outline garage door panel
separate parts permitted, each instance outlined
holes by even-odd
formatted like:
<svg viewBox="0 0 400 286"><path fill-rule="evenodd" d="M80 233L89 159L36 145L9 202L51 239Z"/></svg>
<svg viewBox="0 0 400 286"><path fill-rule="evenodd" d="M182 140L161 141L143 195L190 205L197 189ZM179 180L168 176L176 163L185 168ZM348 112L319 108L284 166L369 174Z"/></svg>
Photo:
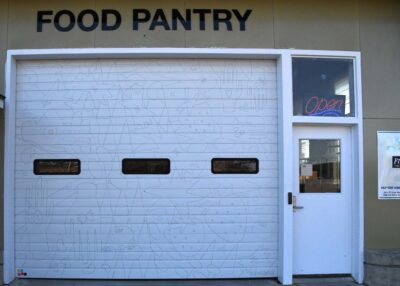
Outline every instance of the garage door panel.
<svg viewBox="0 0 400 286"><path fill-rule="evenodd" d="M27 60L18 62L18 67L20 70L19 75L32 74L57 74L61 76L63 74L88 73L115 73L134 72L169 73L174 72L197 73L202 73L205 71L211 71L221 73L233 74L239 72L255 73L256 72L275 72L275 61L243 60L239 59L225 60L203 59L194 60L170 59L155 60L149 59L136 59L132 60L118 59L108 59L94 60L90 59L86 60L59 60L43 61Z"/></svg>
<svg viewBox="0 0 400 286"><path fill-rule="evenodd" d="M15 194L16 200L24 200L25 203L34 202L41 199L50 199L67 198L84 199L89 198L108 199L123 198L127 199L150 198L166 199L185 198L197 199L230 198L240 198L244 199L251 198L272 198L277 197L276 187L272 185L268 185L262 188L248 186L244 187L240 186L234 186L228 187L222 186L212 189L208 187L200 188L196 186L192 186L189 188L183 188L164 186L153 188L140 188L140 197L135 185L128 189L121 189L117 192L111 192L109 186L99 186L95 184L88 184L76 185L70 188L66 186L53 188L46 186L42 188L33 183L27 192L19 192Z"/></svg>
<svg viewBox="0 0 400 286"><path fill-rule="evenodd" d="M261 197L257 200L264 202L265 211L260 208L260 204L250 204L250 202L244 201L229 204L221 202L221 204L209 205L201 214L199 204L178 205L178 202L172 205L174 199L159 202L153 206L147 204L140 200L131 199L127 198L124 205L117 205L105 201L114 199L99 199L95 205L85 205L86 211L75 209L80 206L71 207L69 211L65 213L64 221L68 223L67 218L71 216L71 223L74 223L73 217L84 215L80 218L89 223L95 223L100 220L101 222L109 220L112 222L109 217L95 218L94 215L105 215L111 211L115 211L115 215L119 216L115 218L115 222L121 221L125 223L143 222L142 218L146 218L150 216L149 222L160 221L176 222L178 223L187 221L200 222L208 221L213 222L223 221L226 222L238 223L242 221L258 223L261 217L267 221L272 223L276 223L276 216L273 212L275 209L277 198L271 197ZM50 199L45 206L38 204L39 199L35 198L30 202L20 203L21 207L18 207L16 215L21 216L20 221L25 222L29 220L39 223L45 223L47 220L54 224L63 219L56 217L64 210L69 207L64 204L54 205ZM132 203L137 203L134 210L127 210ZM198 214L205 215L203 219L198 218ZM159 208L165 208L165 213L158 209ZM242 219L236 219L236 216L243 216ZM160 214L166 217L157 218ZM144 214L138 211L145 210ZM103 214L100 208L104 208ZM32 210L27 210L23 208L29 208ZM186 219L181 216L188 216ZM244 209L240 211L240 206ZM34 217L29 218L30 214ZM211 218L214 215L218 217ZM232 207L231 211L228 207ZM225 216L233 216L230 218ZM48 216L47 218L42 216Z"/></svg>
<svg viewBox="0 0 400 286"><path fill-rule="evenodd" d="M124 108L119 106L112 108L105 107L101 108L94 107L90 108L63 109L63 110L42 109L35 112L28 110L17 110L16 115L17 119L21 118L26 119L30 119L45 118L49 120L53 118L71 118L78 116L85 118L95 116L100 118L107 117L129 117L172 117L195 117L202 116L206 117L210 116L215 118L235 115L239 117L262 117L266 113L270 116L277 116L276 109L272 108L268 113L269 108L260 106L259 105L255 106L255 102L253 106L245 107L238 107L202 106L189 108L185 106L179 107L175 107L145 108ZM37 115L39 111L40 116Z"/></svg>
<svg viewBox="0 0 400 286"><path fill-rule="evenodd" d="M96 214L100 215L104 214L105 215L113 211L115 215L119 215L123 216L128 215L140 215L139 211L146 211L141 215L165 215L170 214L182 215L191 214L195 215L199 214L222 215L241 215L264 214L272 214L275 209L277 197L260 197L259 200L264 200L265 204L264 203L265 210L264 211L257 205L251 205L246 203L246 201L242 201L242 204L235 204L225 205L221 202L220 206L210 206L204 207L203 212L201 212L201 207L189 205L171 205L171 201L163 204L159 203L154 206L146 206L146 204L135 206L134 210L126 210L129 200L134 204L137 200L126 198L125 205L116 206L109 203L99 200L96 205L88 205L81 211L78 206L72 206L68 211L68 207L51 204L51 200L46 199L47 205L44 206L36 202L40 201L40 197L36 197L27 203L27 198L24 198L25 202L20 204L20 206L16 208L16 215L35 215L34 220L38 219L42 215L61 215L63 211L67 211L64 215L86 215L90 216ZM157 208L165 208L165 212L159 209ZM32 210L27 210L26 208L30 208ZM100 208L104 208L103 212ZM217 210L220 207L220 211ZM245 208L242 210L239 208Z"/></svg>
<svg viewBox="0 0 400 286"><path fill-rule="evenodd" d="M227 88L211 88L205 85L200 89L189 85L184 88L173 86L164 89L153 87L155 86L118 89L74 89L68 90L64 89L50 90L43 90L39 89L31 90L18 89L20 96L16 102L20 105L25 105L36 104L41 101L57 104L58 103L69 102L74 104L78 102L91 103L93 106L97 104L110 105L110 103L117 103L123 100L132 100L145 99L147 104L150 105L156 100L173 101L186 99L190 98L192 102L207 100L214 102L220 100L254 101L255 100L276 100L277 98L274 86L259 87L255 86L248 87L243 85L237 86L233 80L232 83L233 87ZM250 78L247 82L251 81Z"/></svg>
<svg viewBox="0 0 400 286"><path fill-rule="evenodd" d="M109 242L102 242L94 241L93 243L81 242L69 243L49 242L45 243L41 242L29 244L30 243L17 243L17 248L20 250L16 252L20 259L23 257L32 257L38 253L41 255L68 255L68 253L79 253L79 249L84 249L90 252L104 255L117 253L117 255L124 252L141 252L145 256L150 252L158 251L161 252L173 253L177 255L180 253L187 255L193 252L202 252L204 257L213 255L214 253L218 256L220 252L225 253L232 253L236 252L251 253L263 257L268 257L272 258L278 243L277 241L269 242L250 243L246 242L231 242L191 243L178 243L166 241L159 243L150 244L146 243L121 243L117 245ZM214 252L207 252L211 248Z"/></svg>
<svg viewBox="0 0 400 286"><path fill-rule="evenodd" d="M180 100L189 98L192 100L209 100L213 101L218 100L272 100L277 99L276 89L265 87L261 88L251 87L248 88L238 87L226 89L216 89L205 87L201 89L192 88L191 86L187 86L185 89L172 87L167 89L146 88L134 89L110 90L67 90L45 91L41 90L29 91L19 91L19 97L16 103L23 104L36 103L40 101L53 102L64 102L68 101L72 102L79 101L93 101L93 105L97 102L119 101L123 100L142 99L149 101L148 105L154 100Z"/></svg>
<svg viewBox="0 0 400 286"><path fill-rule="evenodd" d="M124 126L133 126L137 125L139 128L150 125L167 126L170 124L190 124L194 126L197 125L212 125L216 124L221 125L229 125L233 124L240 125L277 125L277 116L253 117L255 116L245 117L238 117L234 115L223 116L210 116L206 117L202 116L197 116L186 117L188 116L172 117L148 116L138 117L134 116L128 117L115 116L107 118L95 118L91 117L81 118L53 118L49 121L46 117L42 117L33 119L17 119L16 124L17 127L40 127L45 128L69 126L90 126L94 127L107 125L111 127L120 126L121 122L124 122Z"/></svg>
<svg viewBox="0 0 400 286"><path fill-rule="evenodd" d="M111 198L103 199L100 197L89 199L79 198L80 199L72 198L64 198L60 199L48 198L42 201L36 201L33 206L37 207L49 205L56 207L67 206L71 205L83 207L99 207L103 206L128 207L134 203L137 206L168 206L185 205L189 207L197 206L202 207L205 203L209 206L220 206L243 205L256 206L271 205L275 205L277 197L268 197L264 200L259 197L257 198L240 198L242 197L234 198L230 197L226 198L186 198L188 197L180 198L148 198L138 197L130 199L124 197L120 198ZM22 205L25 203L30 205L30 202L25 202L17 198L16 201Z"/></svg>
<svg viewBox="0 0 400 286"><path fill-rule="evenodd" d="M238 181L235 181L231 184L217 184L211 188L198 183L190 185L181 184L180 186L169 187L161 184L149 184L145 182L130 182L130 188L126 184L125 187L118 186L117 182L104 185L100 184L86 183L56 185L52 182L47 181L42 184L24 181L26 182L18 182L18 187L25 187L28 191L17 195L15 197L27 200L31 199L71 198L89 198L110 199L122 197L128 199L137 197L139 194L145 197L168 198L172 199L181 197L198 198L211 197L209 198L230 197L237 197L242 198L255 197L259 198L268 197L276 197L273 190L276 189L276 184L271 183L264 187L263 192L258 192L259 184L233 184ZM109 190L113 190L111 193Z"/></svg>
<svg viewBox="0 0 400 286"><path fill-rule="evenodd" d="M162 179L153 175L153 176L142 175L140 179L133 180L128 180L124 178L111 180L107 178L94 180L90 178L78 178L80 177L66 179L52 176L54 178L39 181L32 179L17 179L15 183L17 188L25 189L27 191L34 188L46 188L62 190L64 188L70 188L72 189L80 185L95 186L102 188L108 188L115 191L124 190L134 188L142 190L161 187L169 184L173 184L172 188L185 188L190 189L195 187L200 188L209 188L211 189L221 187L227 188L240 187L244 188L249 187L256 187L261 188L266 185L272 187L277 187L276 179L266 178L258 178L256 177L246 180L239 176L235 177L221 179L216 177L211 177L207 179L189 177L185 181L181 178L166 178Z"/></svg>
<svg viewBox="0 0 400 286"><path fill-rule="evenodd" d="M162 199L156 198L141 198L129 199L125 198L113 199L103 199L99 198L91 199L54 199L46 198L46 200L40 201L36 200L35 202L24 202L17 200L19 204L35 208L43 207L45 208L49 206L54 207L67 207L71 205L75 207L95 208L108 207L128 207L132 205L143 207L173 207L179 205L185 206L189 208L194 207L200 207L206 204L210 207L214 206L218 207L229 206L241 206L245 207L262 206L272 206L277 204L277 197L268 197L266 198L249 198L243 199L239 198L235 199L223 199L219 198L211 199L197 199L193 198L189 199L175 198L166 198Z"/></svg>
<svg viewBox="0 0 400 286"><path fill-rule="evenodd" d="M126 185L121 185L125 183L142 182L146 184L152 181L157 181L160 183L165 183L169 181L173 182L182 180L195 179L199 182L204 181L212 183L213 182L217 184L222 183L235 183L239 180L245 180L263 183L273 183L277 179L269 176L261 176L260 173L256 174L216 174L210 175L208 171L204 170L203 172L191 172L183 170L184 171L176 171L174 175L166 174L129 174L109 178L107 175L98 178L94 181L92 176L90 176L90 170L85 176L75 175L55 175L40 177L42 182L47 182L51 187L51 183L57 185L64 184L67 186L69 184L86 184L95 182L99 186L106 186L111 183L116 184L115 186L125 188L128 186ZM38 175L36 175L31 178L18 178L16 182L29 185L30 184L38 181ZM212 185L209 186L211 189Z"/></svg>
<svg viewBox="0 0 400 286"><path fill-rule="evenodd" d="M35 101L19 101L17 104L19 110L23 111L27 110L32 111L39 111L45 109L61 110L70 109L79 110L83 108L108 109L108 110L119 109L140 109L147 108L149 113L153 110L164 109L168 108L169 109L191 108L195 109L200 108L233 108L251 108L255 109L263 106L269 108L276 106L276 98L272 99L258 98L248 99L242 97L242 99L222 99L218 98L210 99L194 99L188 102L187 98L177 99L164 99L149 100L141 99L120 99L95 101L82 100L66 101L68 100L60 101L45 100L47 105L43 106L43 100L34 102Z"/></svg>
<svg viewBox="0 0 400 286"><path fill-rule="evenodd" d="M95 160L90 160L90 157L84 157L84 164L80 166L90 172L95 172L99 171L108 172L112 171L121 174L121 161L115 160L103 161L100 156ZM201 160L196 158L191 160L174 160L171 165L171 170L202 171L206 171L211 172L211 159L205 160ZM25 160L18 161L15 168L16 172L25 172L33 174L33 161L38 158L42 158L47 157L51 154L57 154L50 148L48 149L52 152L44 153L29 152L29 149L24 151L22 154L28 154L31 156L24 156ZM274 173L277 174L278 161L264 160L259 159L259 165L261 166L259 172L267 172L270 174ZM271 148L270 152L273 153L276 147L273 144L274 148ZM87 152L91 151L89 146ZM54 151L58 150L58 152L62 150L54 149ZM79 174L82 176L85 174Z"/></svg>
<svg viewBox="0 0 400 286"><path fill-rule="evenodd" d="M243 259L258 259L266 261L272 259L276 259L276 252L272 251L246 251L238 250L234 247L228 248L223 251L218 251L214 250L212 254L202 251L190 251L182 250L183 245L176 245L174 249L168 251L164 249L159 253L164 253L164 255L156 257L161 261L177 260L183 258L189 259L195 257L200 261L211 259L212 260L221 260L239 256ZM122 256L133 258L134 257L138 260L154 260L155 256L155 252L159 249L157 245L150 249L146 250L139 247L136 251L105 251L101 252L93 251L89 257L92 260L98 260L109 261L118 260ZM22 251L16 252L16 259L41 260L73 260L81 254L73 248L72 251L55 251L51 253L40 251L31 251L28 255ZM140 255L140 259L137 259L138 255ZM92 250L93 246L88 249Z"/></svg>
<svg viewBox="0 0 400 286"><path fill-rule="evenodd" d="M198 107L188 108L184 106L179 108L169 108L165 107L148 109L134 108L88 108L70 109L58 110L44 109L40 114L27 110L16 110L16 117L18 118L30 119L45 118L51 121L51 118L71 118L79 116L84 118L89 117L119 117L150 116L177 117L175 116L196 117L200 116L209 117L219 117L236 115L238 117L252 117L257 116L262 118L264 114L273 115L277 115L277 112L275 108L262 108L262 106L245 108L213 107Z"/></svg>
<svg viewBox="0 0 400 286"><path fill-rule="evenodd" d="M233 201L237 200L236 203L231 203L228 205L241 205L245 206L249 198L245 194L254 194L253 190L248 188L244 188L238 191L233 190L230 193L216 189L215 191L216 195L207 197L205 196L209 193L197 189L183 190L174 190L174 196L169 196L165 191L161 190L156 191L152 190L146 190L146 194L152 198L138 198L138 194L134 192L129 193L125 192L119 195L107 195L104 190L96 190L97 194L88 199L87 196L79 195L77 191L71 190L66 190L62 192L52 191L47 190L40 192L38 191L30 193L29 196L19 197L15 200L20 200L19 204L22 206L35 207L35 206L39 207L40 199L44 197L50 204L54 200L93 200L97 202L91 206L98 207L106 205L110 206L109 200L115 200L123 198L128 203L140 203L144 201L153 199L161 202L157 203L161 205L163 201L167 201L166 205L179 202L181 198L176 196L175 193L182 193L188 198L187 200L206 203L220 200L223 204L222 195L226 196L235 197L238 199L232 199ZM276 203L277 197L272 191L268 191L258 196L254 195L254 199L266 203L265 201L268 200L267 206ZM42 214L36 212L35 216L29 219L39 221L43 221ZM241 221L241 219L234 217L236 216L232 213L231 221ZM243 217L248 220L245 221L250 221L253 219L247 217L250 213ZM224 214L219 214L219 217L214 220L219 221ZM271 216L263 218L273 221ZM91 221L97 221L95 217L90 217ZM121 220L125 218L116 218L116 221ZM186 218L180 218L178 219L186 221ZM166 217L160 219L162 220L171 218ZM90 193L89 189L83 191ZM165 193L163 195L159 195L162 191ZM193 220L199 219L195 216L194 216ZM137 218L129 218L134 221Z"/></svg>
<svg viewBox="0 0 400 286"><path fill-rule="evenodd" d="M208 161L210 157L215 157L221 154L232 153L234 157L239 157L234 153L238 150L242 151L240 157L246 156L248 153L251 158L256 152L259 156L266 157L262 154L276 154L277 149L277 145L257 138L245 138L238 140L227 142L230 138L221 138L215 142L210 142L211 139L194 142L196 138L191 137L185 140L186 142L181 141L175 144L175 149L173 149L174 143L168 143L170 137L160 135L165 142L155 142L149 141L145 142L143 136L139 136L130 143L122 143L118 145L114 143L101 144L100 142L82 143L78 143L68 144L69 140L62 144L55 140L50 141L45 147L41 143L36 143L30 138L23 136L19 137L20 155L19 162L31 162L33 158L42 157L59 157L64 158L66 153L79 155L89 162L95 160L99 162L105 162L108 166L115 161L117 157L131 157L139 151L146 153L152 152L155 154L166 153L166 157L172 157L170 152L171 148L174 150L173 157L179 161L193 161L189 154L195 153L197 161ZM209 153L208 157L203 155L205 151ZM273 161L273 157L268 157L269 162ZM66 136L56 136L58 137L69 138ZM78 140L79 136L73 137ZM264 146L261 150L259 146ZM110 151L115 154L110 155ZM264 158L258 158L260 161ZM155 152L153 148L157 149Z"/></svg>
<svg viewBox="0 0 400 286"><path fill-rule="evenodd" d="M101 224L106 221L110 222L111 221L116 224L137 223L185 223L209 222L218 223L262 223L265 221L274 222L278 222L278 216L274 214L257 214L235 215L231 214L209 215L206 214L202 215L176 215L166 216L148 215L144 216L140 215L135 215L117 216L110 218L100 216L88 215L84 216L74 215L55 216L49 215L36 215L20 214L15 217L16 224L33 224L37 223L44 224L65 224L84 223Z"/></svg>
<svg viewBox="0 0 400 286"><path fill-rule="evenodd" d="M89 171L85 178L93 180L93 179L100 180L106 178L109 180L129 180L131 184L139 181L145 184L147 180L159 180L153 176L152 178L145 177L138 180L131 179L127 179L123 174L119 175L113 175L111 171L107 172L101 171ZM178 180L181 178L185 180L196 179L201 180L211 172L203 169L204 170L173 170ZM211 188L214 181L219 180L225 181L231 179L238 179L251 181L254 179L250 177L238 177L233 175L221 174L224 177L220 178L216 178L210 177L210 186ZM266 171L262 171L264 172L259 172L257 180L267 179L275 179L277 171L270 172ZM24 180L30 179L35 180L37 175L34 175L32 171L16 171L16 174L20 176L25 176ZM166 179L168 180L160 179L160 183L171 180L170 178ZM42 182L51 182L43 178ZM61 175L54 175L61 179ZM207 168L208 166L204 167Z"/></svg>
<svg viewBox="0 0 400 286"><path fill-rule="evenodd" d="M209 169L211 168L210 163L207 163L202 166L199 166L198 169L173 168L171 170L177 177L182 178L202 178L205 176L210 175L211 171ZM119 168L114 170L108 169L104 170L96 170L90 169L86 167L82 170L87 171L85 178L92 178L101 179L105 178L112 179L118 179L122 178L127 180L126 175L122 174L121 167L120 165ZM262 170L258 172L258 178L276 178L278 170ZM16 175L29 179L29 178L36 179L36 176L32 170L20 171L16 170ZM228 178L236 178L237 176L233 175L225 174L224 175L223 179ZM252 177L247 177L242 175L241 178L246 179L252 180ZM172 177L173 175L168 176Z"/></svg>
<svg viewBox="0 0 400 286"><path fill-rule="evenodd" d="M212 278L276 276L278 251L278 187L276 62L256 60L188 60L109 59L97 60L18 61L17 66L15 204L17 267L23 268L28 277L79 278L120 278L124 279L167 278ZM171 163L170 175L122 175L121 164L123 158L169 158ZM38 159L69 159L81 160L81 174L73 176L58 175L38 176L33 174L33 160ZM258 158L260 170L257 174L211 174L211 162L212 158Z"/></svg>
<svg viewBox="0 0 400 286"><path fill-rule="evenodd" d="M256 215L269 214L276 214L277 210L277 206L266 206L262 207L258 206L245 206L240 206L202 207L195 207L181 206L176 206L168 208L166 207L145 207L135 206L134 208L118 207L93 207L85 209L71 206L67 207L63 207L47 206L46 208L40 207L34 207L32 205L28 211L25 206L17 207L16 210L16 215L55 215L84 215L123 216L139 214L144 216L151 215L157 215L161 216L166 215L219 215L223 214L242 215L252 214Z"/></svg>
<svg viewBox="0 0 400 286"><path fill-rule="evenodd" d="M95 233L98 235L110 235L111 233L121 235L141 235L143 231L155 234L166 235L178 234L182 231L185 233L190 233L194 234L197 232L201 234L213 234L227 236L227 233L239 233L246 232L243 237L254 234L275 232L275 222L269 223L215 223L211 221L207 222L175 223L171 222L167 224L161 223L147 223L145 219L142 223L129 223L108 225L88 223L74 224L43 224L37 223L34 225L16 224L16 230L21 234L25 234L32 235L44 233L50 235L67 234L71 233L71 230L78 233ZM159 206L163 208L168 206Z"/></svg>
<svg viewBox="0 0 400 286"><path fill-rule="evenodd" d="M190 134L182 134L178 136L174 134L165 134L161 133L155 134L137 134L136 136L128 134L121 134L121 136L116 136L105 134L97 135L81 135L71 134L67 136L54 134L48 135L16 135L16 140L18 145L23 144L39 145L43 146L43 141L50 145L56 144L65 146L78 144L95 144L99 145L104 144L139 144L152 143L167 142L169 143L175 139L175 143L196 143L196 142L209 144L216 143L253 143L266 144L270 143L275 144L277 143L277 134L264 133L262 134L256 133L242 134L246 132L239 132L231 134L214 132L216 133L207 133L206 136L194 132Z"/></svg>
<svg viewBox="0 0 400 286"><path fill-rule="evenodd" d="M83 259L78 261L70 260L63 260L62 262L51 260L23 260L26 268L37 268L56 269L60 268L60 265L67 268L74 268L79 269L92 268L96 269L103 268L107 265L112 269L119 268L118 265L123 265L123 268L130 269L141 269L146 270L149 268L161 268L166 269L170 268L173 269L177 268L184 269L201 268L210 264L203 259L198 259L198 257L192 257L196 260L193 263L193 259L186 260L182 259L158 260L156 254L154 254L153 258L147 260L137 256L130 257L124 256L124 263L121 262L121 259L116 258L113 260L85 260ZM241 267L269 268L277 265L276 264L275 259L247 259L241 258ZM224 259L212 259L212 265L216 268L234 268L238 267L236 258L226 258ZM22 262L17 259L17 264Z"/></svg>
<svg viewBox="0 0 400 286"><path fill-rule="evenodd" d="M126 134L130 135L143 134L167 134L171 133L176 134L183 134L200 133L204 134L217 133L221 134L242 133L276 133L276 126L272 125L265 125L261 124L257 125L247 125L246 128L240 128L237 124L211 125L172 124L168 125L127 125L121 124L118 126L74 126L72 127L68 126L56 128L56 127L49 130L49 128L37 127L17 127L16 132L17 135L47 135L51 132L58 135L68 135L72 134L77 135L88 135L101 136L102 134L111 135L119 135Z"/></svg>
<svg viewBox="0 0 400 286"><path fill-rule="evenodd" d="M263 277L265 276L272 277L276 276L276 267L265 268L265 267L256 268L252 267L239 267L231 268L221 267L216 270L216 268L212 266L207 268L201 267L189 269L171 268L160 270L160 267L142 269L128 268L119 268L115 266L104 265L104 267L100 269L89 266L84 269L77 269L73 268L68 271L62 271L66 268L61 264L59 269L33 269L29 272L31 276L35 277L72 279L76 277L84 277L90 279L110 279L111 276L114 279L134 279L137 277L142 277L142 279L154 279L154 277L164 277L164 279L176 279L176 277L185 277L188 279L207 279L210 277L229 278L233 277L240 278Z"/></svg>
<svg viewBox="0 0 400 286"><path fill-rule="evenodd" d="M250 233L245 235L241 234L232 234L224 236L214 234L216 233L210 231L197 235L191 236L187 234L177 233L173 232L173 233L160 234L159 232L147 232L145 227L143 227L143 233L134 235L130 234L100 234L87 232L80 234L59 234L55 235L39 234L30 234L29 237L25 235L16 236L16 242L33 243L40 243L47 240L50 243L78 243L90 241L95 241L112 243L117 244L154 243L159 243L168 241L170 243L185 243L189 242L198 243L215 243L236 242L246 240L247 243L277 242L277 233ZM82 255L85 255L86 250L81 249Z"/></svg>
<svg viewBox="0 0 400 286"><path fill-rule="evenodd" d="M245 88L253 87L254 88L261 88L265 86L268 88L276 88L276 81L254 81L250 83L246 80L238 81L202 80L204 79L196 80L184 80L167 81L158 80L150 81L126 81L122 80L116 81L105 81L101 80L96 82L90 81L72 82L60 81L55 83L53 82L17 83L17 92L22 91L46 91L69 90L118 90L142 88L157 88L162 89L172 87L185 89L188 85L192 88L201 89L207 84L207 88L223 89L236 87Z"/></svg>
<svg viewBox="0 0 400 286"><path fill-rule="evenodd" d="M17 80L19 84L28 83L41 83L56 82L60 81L65 82L80 82L84 81L88 82L97 81L110 81L114 82L123 81L138 81L142 82L151 81L188 81L201 79L203 81L213 81L217 80L224 81L235 81L260 80L265 81L270 80L274 81L276 77L275 73L270 71L258 72L250 72L240 71L229 73L225 71L223 73L216 71L189 72L185 71L176 71L169 73L146 72L141 70L131 71L108 72L104 71L101 73L96 72L90 73L76 72L78 73L52 73L42 74L33 73L33 68L31 73L18 74ZM25 65L25 68L30 68Z"/></svg>

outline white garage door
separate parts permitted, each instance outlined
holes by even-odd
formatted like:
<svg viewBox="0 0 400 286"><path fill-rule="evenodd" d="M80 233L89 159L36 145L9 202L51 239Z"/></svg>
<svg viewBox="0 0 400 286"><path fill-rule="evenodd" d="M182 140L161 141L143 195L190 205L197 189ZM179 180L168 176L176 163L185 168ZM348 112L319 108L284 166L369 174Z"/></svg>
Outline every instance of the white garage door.
<svg viewBox="0 0 400 286"><path fill-rule="evenodd" d="M175 60L158 59L146 60L108 60L20 61L17 66L15 203L16 211L15 253L18 276L27 277L74 278L191 278L268 277L277 275L278 219L276 62L255 60ZM67 167L54 159L80 160L80 174L34 175L34 161L38 159L36 172L76 172L78 161L70 161ZM123 174L122 159L164 159L159 161L129 161L125 172L157 172L170 174ZM162 164L149 167L150 162ZM224 157L233 160L213 160Z"/></svg>

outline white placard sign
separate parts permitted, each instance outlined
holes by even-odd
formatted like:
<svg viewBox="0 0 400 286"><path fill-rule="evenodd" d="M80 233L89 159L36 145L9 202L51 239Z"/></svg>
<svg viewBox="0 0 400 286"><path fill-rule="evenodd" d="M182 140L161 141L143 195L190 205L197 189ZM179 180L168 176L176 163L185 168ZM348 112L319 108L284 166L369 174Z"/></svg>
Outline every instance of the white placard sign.
<svg viewBox="0 0 400 286"><path fill-rule="evenodd" d="M378 199L400 199L400 132L389 132L377 131L378 157Z"/></svg>
<svg viewBox="0 0 400 286"><path fill-rule="evenodd" d="M300 175L303 176L312 176L312 166L313 168L312 164L301 164L301 170Z"/></svg>

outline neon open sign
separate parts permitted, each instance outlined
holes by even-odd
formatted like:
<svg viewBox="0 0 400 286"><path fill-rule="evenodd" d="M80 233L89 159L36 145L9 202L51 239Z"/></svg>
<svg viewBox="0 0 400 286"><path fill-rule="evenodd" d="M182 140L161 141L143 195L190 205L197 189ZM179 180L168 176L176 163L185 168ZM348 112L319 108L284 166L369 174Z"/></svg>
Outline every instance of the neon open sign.
<svg viewBox="0 0 400 286"><path fill-rule="evenodd" d="M324 96L319 96L313 95L315 96L310 96L305 98L304 103L304 107L303 114L307 116L344 116L345 104L345 96L340 95Z"/></svg>

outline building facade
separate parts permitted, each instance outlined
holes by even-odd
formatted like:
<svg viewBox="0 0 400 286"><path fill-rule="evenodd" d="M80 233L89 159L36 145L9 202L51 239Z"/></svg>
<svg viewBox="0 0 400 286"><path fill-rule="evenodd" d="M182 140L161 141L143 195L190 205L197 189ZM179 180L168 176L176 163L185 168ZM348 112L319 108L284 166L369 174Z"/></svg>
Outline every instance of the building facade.
<svg viewBox="0 0 400 286"><path fill-rule="evenodd" d="M396 189L398 148L390 151L391 162L380 161L383 148L378 158L378 133L396 138L400 123L398 110L400 27L400 4L396 1L333 1L328 4L318 1L161 1L96 1L89 3L78 1L0 1L0 92L6 96L2 119L3 211L1 244L3 251L4 282L17 278L188 279L277 277L283 284L291 284L293 275L326 274L350 274L358 283L364 280L364 250L400 248L399 207ZM377 173L388 168L393 180L378 193L384 178Z"/></svg>

